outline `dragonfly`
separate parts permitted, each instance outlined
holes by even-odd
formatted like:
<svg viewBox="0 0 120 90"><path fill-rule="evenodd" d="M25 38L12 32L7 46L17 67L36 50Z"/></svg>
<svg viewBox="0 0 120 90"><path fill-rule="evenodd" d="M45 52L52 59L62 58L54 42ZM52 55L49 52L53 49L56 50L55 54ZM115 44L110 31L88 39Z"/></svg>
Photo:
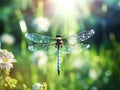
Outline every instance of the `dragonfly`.
<svg viewBox="0 0 120 90"><path fill-rule="evenodd" d="M31 51L36 51L41 50L45 52L47 54L52 54L56 52L57 52L57 71L59 76L60 72L60 51L61 51L66 54L74 53L79 51L80 49L80 45L84 46L85 48L89 48L89 44L85 44L84 41L85 41L95 34L95 30L91 29L92 30L86 30L81 32L74 35L73 35L67 37L63 37L59 34L55 36L57 37L54 38L50 36L41 35L33 33L26 33L25 36L27 39L33 42L33 44L28 46L28 49Z"/></svg>

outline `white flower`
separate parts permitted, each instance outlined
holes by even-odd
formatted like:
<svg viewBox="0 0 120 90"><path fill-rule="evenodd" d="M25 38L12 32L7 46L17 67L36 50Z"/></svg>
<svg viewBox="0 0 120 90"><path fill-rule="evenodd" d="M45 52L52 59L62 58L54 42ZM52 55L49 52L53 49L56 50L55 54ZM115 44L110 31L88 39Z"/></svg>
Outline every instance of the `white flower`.
<svg viewBox="0 0 120 90"><path fill-rule="evenodd" d="M77 59L78 60L74 60L73 65L74 68L79 69L84 66L85 62L85 61Z"/></svg>
<svg viewBox="0 0 120 90"><path fill-rule="evenodd" d="M32 90L42 90L39 88L43 88L43 85L39 83L36 83L32 86Z"/></svg>
<svg viewBox="0 0 120 90"><path fill-rule="evenodd" d="M15 38L11 35L6 33L1 36L1 41L6 43L10 45L11 45L15 42Z"/></svg>
<svg viewBox="0 0 120 90"><path fill-rule="evenodd" d="M43 17L37 17L39 18L35 18L32 23L33 23L33 27L34 27L39 31L43 31L47 32L50 26L50 22L47 18Z"/></svg>
<svg viewBox="0 0 120 90"><path fill-rule="evenodd" d="M32 56L32 60L34 61L38 68L40 68L44 66L47 62L48 58L46 54L42 51L36 51Z"/></svg>
<svg viewBox="0 0 120 90"><path fill-rule="evenodd" d="M95 69L90 69L89 74L90 78L94 79L95 81L98 77L97 72L96 73Z"/></svg>
<svg viewBox="0 0 120 90"><path fill-rule="evenodd" d="M13 63L17 61L14 59L14 55L10 52L9 52L6 50L1 50L0 48L0 69L8 69L8 70L12 68L13 68L12 62Z"/></svg>

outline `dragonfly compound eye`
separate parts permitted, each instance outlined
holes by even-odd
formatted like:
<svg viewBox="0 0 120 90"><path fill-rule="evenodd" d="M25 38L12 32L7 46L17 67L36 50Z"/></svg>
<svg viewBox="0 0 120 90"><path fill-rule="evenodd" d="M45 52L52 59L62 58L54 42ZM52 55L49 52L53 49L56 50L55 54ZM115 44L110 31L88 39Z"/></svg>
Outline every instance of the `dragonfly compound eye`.
<svg viewBox="0 0 120 90"><path fill-rule="evenodd" d="M59 34L55 36L57 37L55 38L60 37L62 36Z"/></svg>

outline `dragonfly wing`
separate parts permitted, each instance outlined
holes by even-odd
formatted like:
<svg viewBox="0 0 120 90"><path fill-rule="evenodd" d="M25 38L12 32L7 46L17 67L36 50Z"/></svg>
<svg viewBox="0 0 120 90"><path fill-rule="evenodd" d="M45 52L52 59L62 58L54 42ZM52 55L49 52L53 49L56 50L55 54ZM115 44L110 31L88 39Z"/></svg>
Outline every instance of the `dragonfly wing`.
<svg viewBox="0 0 120 90"><path fill-rule="evenodd" d="M54 45L49 44L51 45L45 44L34 44L29 46L28 45L28 49L32 51L36 51L40 50L46 53L47 54L52 54L56 52L57 50L54 46Z"/></svg>
<svg viewBox="0 0 120 90"><path fill-rule="evenodd" d="M77 34L77 40L78 42L82 42L86 40L91 37L91 36L95 34L95 31L93 29L88 31L84 31L82 32Z"/></svg>
<svg viewBox="0 0 120 90"><path fill-rule="evenodd" d="M66 54L74 53L79 52L80 52L85 49L90 48L90 45L89 44L77 43L75 44L69 44L63 45L63 47L61 49L62 52Z"/></svg>
<svg viewBox="0 0 120 90"><path fill-rule="evenodd" d="M63 39L65 43L67 43L72 44L70 43L75 44L77 42L82 42L88 39L93 35L95 34L95 32L92 28L92 30L84 31L77 34L73 35L69 37L67 37Z"/></svg>
<svg viewBox="0 0 120 90"><path fill-rule="evenodd" d="M26 33L25 36L26 38L35 43L41 43L46 44L51 43L55 40L51 37L42 35L40 35L32 33Z"/></svg>

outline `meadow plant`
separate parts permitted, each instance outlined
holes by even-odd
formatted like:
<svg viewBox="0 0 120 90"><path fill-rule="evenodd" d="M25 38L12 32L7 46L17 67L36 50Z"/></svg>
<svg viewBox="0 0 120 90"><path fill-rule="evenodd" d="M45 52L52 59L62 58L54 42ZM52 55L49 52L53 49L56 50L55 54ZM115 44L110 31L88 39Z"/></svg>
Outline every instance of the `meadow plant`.
<svg viewBox="0 0 120 90"><path fill-rule="evenodd" d="M17 61L14 59L14 55L12 53L7 51L8 50L2 49L4 50L0 49L0 90L6 90L6 87L12 88L16 87L17 81L18 80L11 78L9 75L11 67L12 69L13 67L13 63Z"/></svg>

